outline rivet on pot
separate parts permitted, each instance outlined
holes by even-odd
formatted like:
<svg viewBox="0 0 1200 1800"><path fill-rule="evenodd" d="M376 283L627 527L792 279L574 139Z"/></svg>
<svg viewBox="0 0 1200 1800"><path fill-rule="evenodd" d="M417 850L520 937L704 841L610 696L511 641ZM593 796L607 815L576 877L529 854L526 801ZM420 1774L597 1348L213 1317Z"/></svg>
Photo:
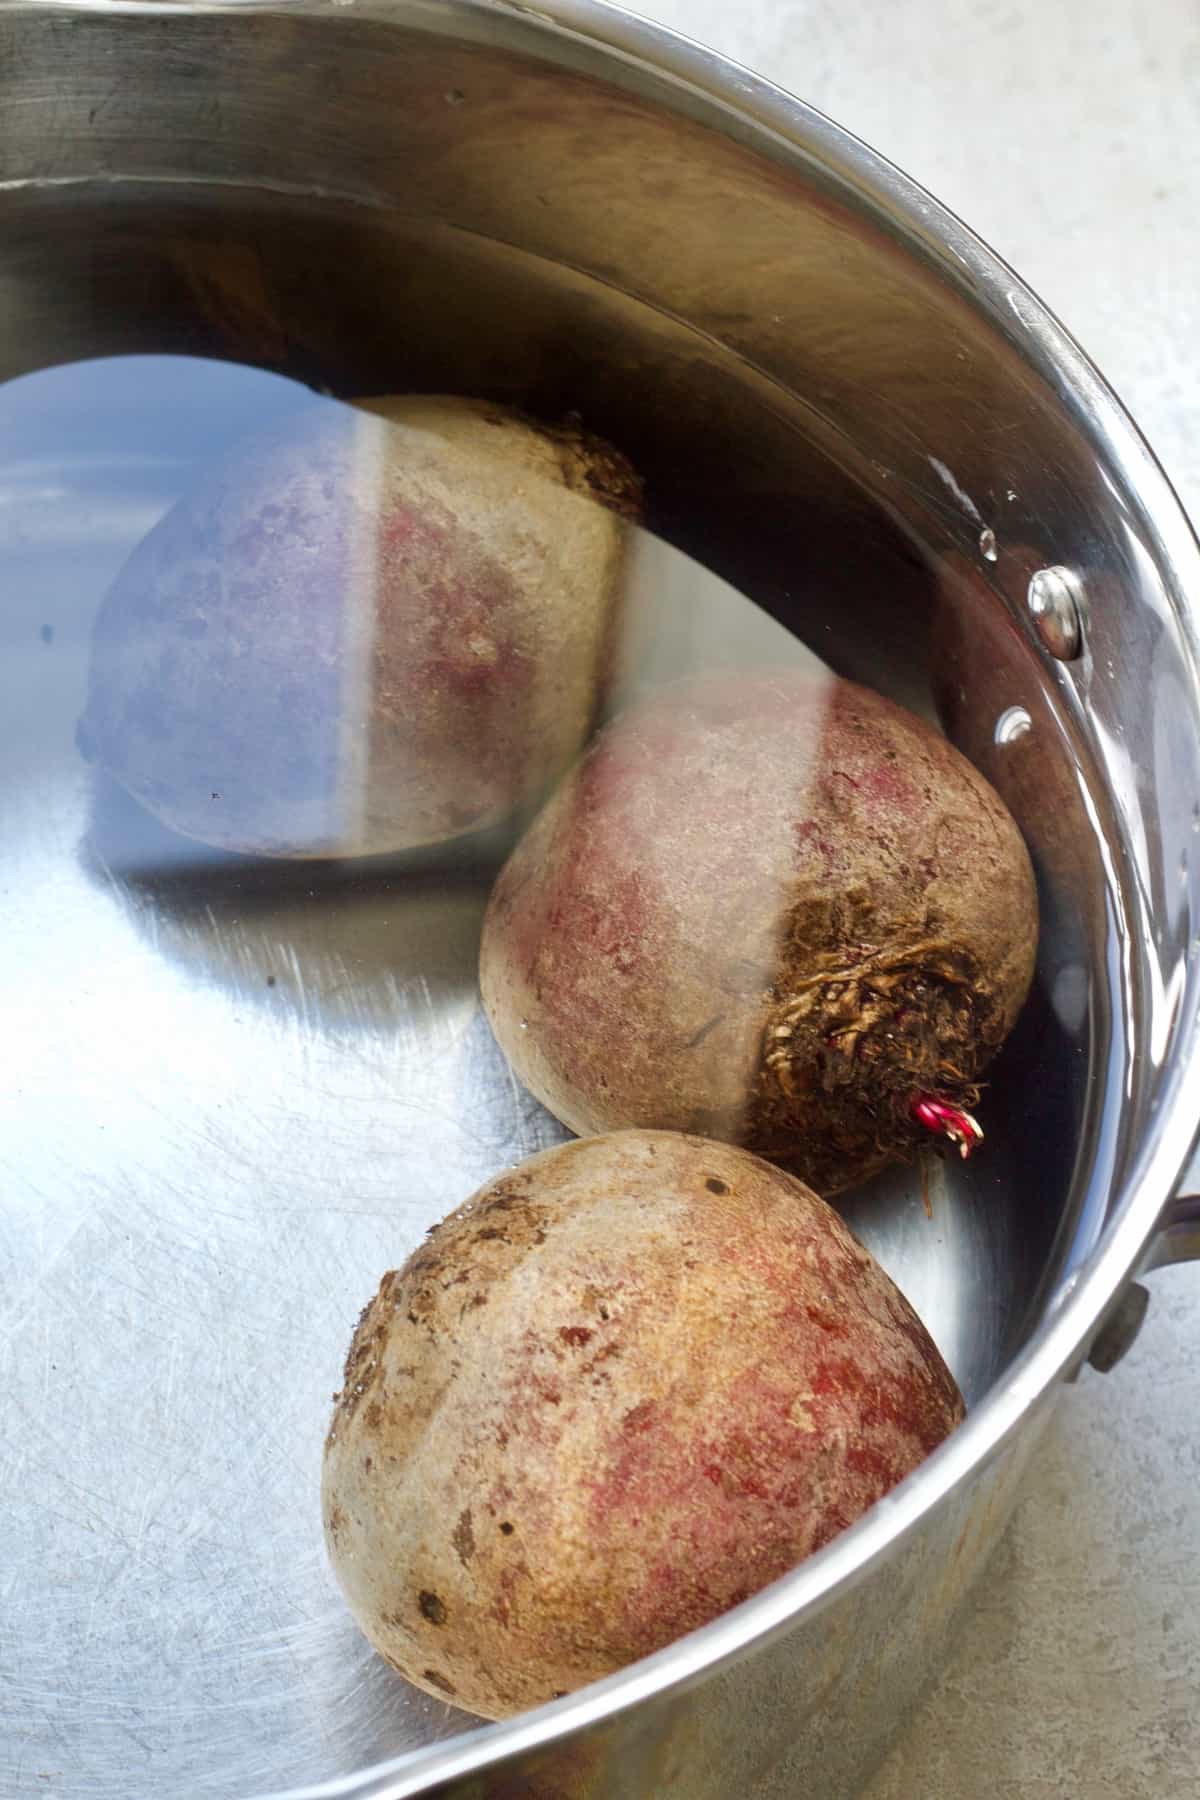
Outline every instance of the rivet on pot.
<svg viewBox="0 0 1200 1800"><path fill-rule="evenodd" d="M1057 565L1040 569L1031 577L1027 592L1027 605L1039 638L1049 653L1061 660L1071 660L1079 654L1082 644L1081 606L1082 588L1076 575L1069 569Z"/></svg>
<svg viewBox="0 0 1200 1800"><path fill-rule="evenodd" d="M1001 747L1009 745L1028 735L1032 727L1032 719L1027 709L1019 705L1012 705L1005 709L997 719L994 730L994 742Z"/></svg>

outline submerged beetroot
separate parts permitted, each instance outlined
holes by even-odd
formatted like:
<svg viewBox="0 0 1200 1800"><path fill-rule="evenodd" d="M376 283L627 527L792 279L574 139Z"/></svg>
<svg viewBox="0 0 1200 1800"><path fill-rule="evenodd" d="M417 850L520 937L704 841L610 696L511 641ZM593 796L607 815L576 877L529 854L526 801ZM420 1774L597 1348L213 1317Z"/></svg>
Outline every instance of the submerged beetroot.
<svg viewBox="0 0 1200 1800"><path fill-rule="evenodd" d="M118 575L97 617L81 748L171 829L222 849L281 857L338 857L404 851L480 829L537 800L586 741L606 683L621 591L627 519L638 514L638 480L616 450L574 428L547 430L498 405L451 397L396 396L351 407L314 403L221 461L147 534Z"/></svg>
<svg viewBox="0 0 1200 1800"><path fill-rule="evenodd" d="M431 1694L492 1717L537 1704L612 1672L744 1600L835 1536L920 1463L963 1417L962 1397L935 1346L904 1297L828 1206L784 1173L733 1147L668 1133L626 1133L552 1149L488 1184L382 1284L356 1330L324 1459L324 1519L331 1560L361 1627L394 1667Z"/></svg>
<svg viewBox="0 0 1200 1800"><path fill-rule="evenodd" d="M1013 819L987 782L939 735L884 697L846 683L787 673L708 676L664 690L608 727L535 821L499 877L485 922L480 981L494 1032L521 1079L570 1129L584 1133L638 1125L697 1131L747 1145L829 1194L910 1153L935 1130L970 1149L979 1075L1012 1026L1030 985L1037 939L1036 897L1029 857Z"/></svg>

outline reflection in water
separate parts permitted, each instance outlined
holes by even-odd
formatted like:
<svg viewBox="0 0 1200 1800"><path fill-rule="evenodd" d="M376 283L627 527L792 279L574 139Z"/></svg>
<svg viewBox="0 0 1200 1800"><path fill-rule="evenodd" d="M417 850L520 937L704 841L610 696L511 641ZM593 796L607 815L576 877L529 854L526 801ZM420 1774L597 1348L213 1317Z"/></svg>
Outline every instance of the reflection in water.
<svg viewBox="0 0 1200 1800"><path fill-rule="evenodd" d="M286 863L212 852L168 831L102 774L94 785L89 828L81 849L82 865L96 883L116 893L134 929L192 980L214 985L240 1001L303 1018L308 1028L341 1034L393 1031L420 1020L423 1030L451 1031L475 1010L477 944L488 893L508 841L507 834L482 834L434 857L424 851L390 858Z"/></svg>
<svg viewBox="0 0 1200 1800"><path fill-rule="evenodd" d="M79 746L175 831L223 849L277 857L365 856L439 843L498 822L542 792L579 749L600 705L620 594L627 518L637 515L637 479L617 453L576 430L548 433L501 409L459 399L411 398L373 402L369 410L316 399L211 465L134 551L105 599L95 629L88 707L80 727Z"/></svg>

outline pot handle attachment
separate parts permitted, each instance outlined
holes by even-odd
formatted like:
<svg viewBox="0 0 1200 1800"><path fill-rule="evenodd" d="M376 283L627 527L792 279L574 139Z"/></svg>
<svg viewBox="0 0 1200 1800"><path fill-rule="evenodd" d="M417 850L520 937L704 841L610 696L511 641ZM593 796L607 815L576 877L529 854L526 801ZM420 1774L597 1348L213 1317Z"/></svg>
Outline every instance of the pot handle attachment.
<svg viewBox="0 0 1200 1800"><path fill-rule="evenodd" d="M1144 1274L1174 1264L1200 1260L1200 1154L1197 1154L1185 1175L1181 1192L1174 1196L1165 1208L1142 1270ZM1140 1281L1131 1281L1101 1327L1088 1352L1087 1361L1096 1370L1106 1374L1122 1359L1137 1337L1147 1312L1150 1295Z"/></svg>
<svg viewBox="0 0 1200 1800"><path fill-rule="evenodd" d="M1147 1271L1182 1262L1200 1261L1200 1158L1196 1158L1189 1169L1183 1184L1184 1191L1174 1197L1166 1206L1145 1267Z"/></svg>

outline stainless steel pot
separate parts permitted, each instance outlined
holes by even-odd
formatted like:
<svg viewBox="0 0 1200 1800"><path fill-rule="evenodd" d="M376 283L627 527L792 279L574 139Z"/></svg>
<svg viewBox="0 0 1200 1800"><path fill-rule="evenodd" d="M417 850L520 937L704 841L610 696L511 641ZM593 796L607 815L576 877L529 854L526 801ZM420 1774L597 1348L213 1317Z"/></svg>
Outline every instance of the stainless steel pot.
<svg viewBox="0 0 1200 1800"><path fill-rule="evenodd" d="M883 1179L847 1210L931 1322L974 1404L968 1424L902 1488L796 1573L706 1629L607 1682L507 1725L471 1730L464 1716L415 1703L357 1643L320 1566L311 1461L287 1436L294 1419L315 1439L338 1348L375 1272L497 1160L541 1140L478 1044L465 1082L494 1127L477 1158L443 1145L432 1205L384 1200L416 1167L429 1124L384 1125L410 1004L396 980L341 1062L346 1026L331 998L346 943L325 941L284 1023L229 1021L299 915L298 889L231 897L220 880L191 900L115 866L111 914L97 908L72 855L79 831L102 854L114 833L62 771L70 693L38 699L0 770L40 796L6 836L6 865L36 877L38 931L94 932L100 990L110 954L138 1000L149 977L127 948L139 935L176 959L178 1006L205 992L204 1026L236 1069L245 1105L228 1129L180 1084L186 1048L162 1085L94 1007L66 1015L24 891L5 914L9 1015L56 1039L54 1080L28 1077L0 1140L14 1245L5 1370L6 1494L18 1542L0 1631L8 1791L72 1794L455 1796L723 1796L750 1791L797 1740L810 1755L813 1793L849 1794L940 1656L959 1603L1002 1528L1058 1387L1088 1358L1110 1365L1136 1322L1139 1271L1200 1254L1200 1201L1186 1196L1200 1029L1200 696L1197 545L1155 460L1087 360L1010 270L905 177L830 123L738 68L590 0L539 8L445 0L202 6L0 6L0 377L85 355L176 348L254 361L342 391L404 385L486 392L550 413L572 405L629 449L648 477L656 527L818 647L829 662L939 716L1011 800L1039 862L1045 927L1037 992L995 1082L993 1148L940 1190L934 1249L909 1175ZM78 1151L50 1169L27 1121L57 1082ZM463 920L463 958L443 985L456 1006L467 991L477 880L434 897ZM389 967L380 892L361 879L338 902ZM187 1191L137 1190L135 1151L199 1173ZM292 1406L257 1378L270 1357L321 1383ZM137 1077L160 1137L95 1072L110 1057L123 1095ZM136 1316L98 1305L97 1292L157 1283ZM359 1121L356 1146L329 1157L330 1119L348 1107ZM236 1225L214 1240L187 1236L198 1202ZM304 1304L273 1311L263 1297L279 1265ZM287 1106L253 1088L264 1058L290 1083ZM81 1386L55 1399L52 1347L73 1360ZM372 1233L354 1237L343 1193L361 1196ZM335 1111L312 1072L324 1059L340 1083ZM125 1165L103 1147L106 1123L126 1131ZM241 1508L236 1554L220 1527ZM257 1306L273 1337L243 1329ZM179 1358L191 1392L170 1399Z"/></svg>

